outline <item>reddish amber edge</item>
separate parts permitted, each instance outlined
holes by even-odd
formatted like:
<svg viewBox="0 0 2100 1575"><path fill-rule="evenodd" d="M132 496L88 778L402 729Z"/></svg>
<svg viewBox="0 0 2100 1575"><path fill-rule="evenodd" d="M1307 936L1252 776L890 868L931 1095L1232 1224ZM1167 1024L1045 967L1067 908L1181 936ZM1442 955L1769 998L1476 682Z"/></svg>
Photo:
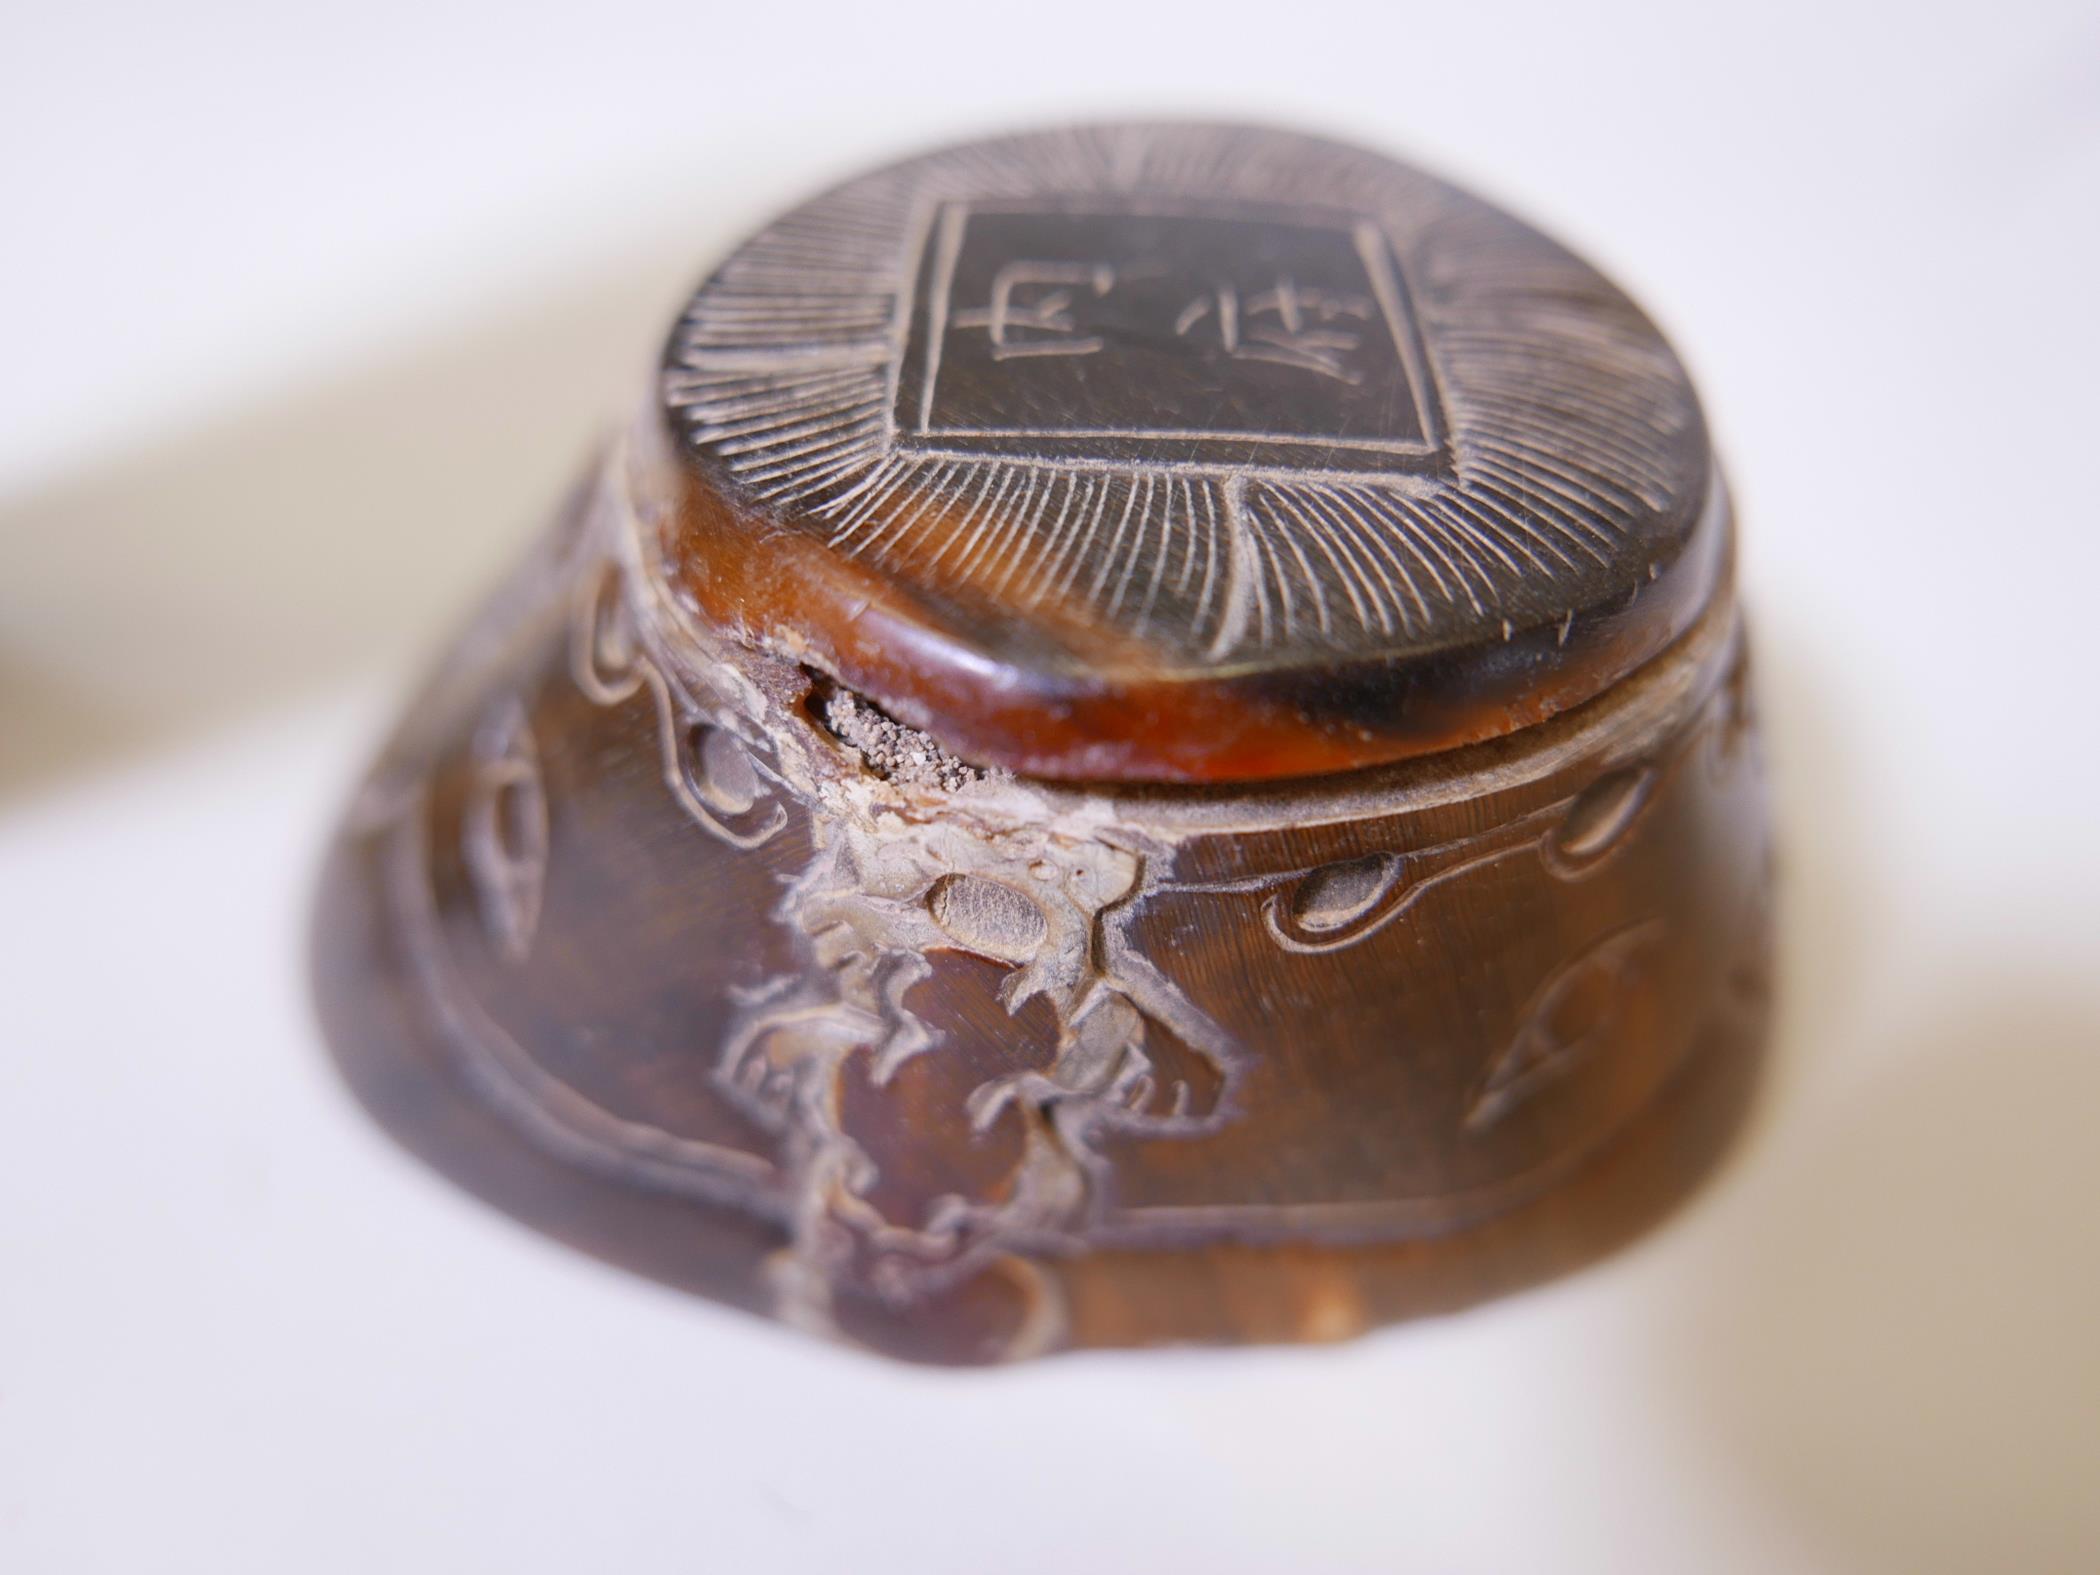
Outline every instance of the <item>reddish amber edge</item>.
<svg viewBox="0 0 2100 1575"><path fill-rule="evenodd" d="M814 536L735 509L692 461L677 456L660 419L643 418L631 446L626 479L641 517L654 527L660 572L693 612L750 644L807 664L926 733L965 761L1052 780L1144 783L1250 783L1342 772L1445 751L1518 732L1593 700L1663 653L1697 622L1731 578L1733 529L1728 491L1715 467L1700 515L1675 553L1633 595L1501 638L1398 658L1314 668L1177 672L1076 664L1063 652L1020 663L988 655L958 611L915 600L883 577L830 551Z"/></svg>

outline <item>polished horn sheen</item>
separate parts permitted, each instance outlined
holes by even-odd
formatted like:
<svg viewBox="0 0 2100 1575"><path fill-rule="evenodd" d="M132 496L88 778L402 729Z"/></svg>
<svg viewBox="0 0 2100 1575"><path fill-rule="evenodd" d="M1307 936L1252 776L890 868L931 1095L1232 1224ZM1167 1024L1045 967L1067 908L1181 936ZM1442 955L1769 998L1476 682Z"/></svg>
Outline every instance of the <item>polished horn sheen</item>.
<svg viewBox="0 0 2100 1575"><path fill-rule="evenodd" d="M1327 1339L1491 1296L1588 1261L1656 1219L1708 1170L1747 1103L1767 1015L1770 852L1758 744L1734 589L1730 503L1686 372L1640 309L1578 257L1505 213L1403 163L1310 136L1221 126L1127 125L1034 133L955 147L866 174L792 209L721 262L676 321L644 405L442 661L352 800L327 865L316 928L317 987L327 1034L357 1095L408 1149L517 1218L610 1262L833 1338L918 1361L995 1362L1076 1347Z"/></svg>

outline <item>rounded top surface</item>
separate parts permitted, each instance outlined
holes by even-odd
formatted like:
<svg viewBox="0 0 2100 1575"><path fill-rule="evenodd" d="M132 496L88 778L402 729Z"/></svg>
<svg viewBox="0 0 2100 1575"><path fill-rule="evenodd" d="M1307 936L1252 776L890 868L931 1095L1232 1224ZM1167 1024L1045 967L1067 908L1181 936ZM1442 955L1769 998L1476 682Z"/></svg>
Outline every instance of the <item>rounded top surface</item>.
<svg viewBox="0 0 2100 1575"><path fill-rule="evenodd" d="M1677 359L1639 309L1578 257L1497 209L1401 163L1323 139L1244 127L1088 127L972 143L881 169L813 199L749 240L698 289L666 352L663 413L677 453L670 570L711 616L808 659L970 758L1052 776L1190 780L1256 779L1352 767L1505 733L1596 695L1680 634L1712 594L1727 529L1696 399Z"/></svg>

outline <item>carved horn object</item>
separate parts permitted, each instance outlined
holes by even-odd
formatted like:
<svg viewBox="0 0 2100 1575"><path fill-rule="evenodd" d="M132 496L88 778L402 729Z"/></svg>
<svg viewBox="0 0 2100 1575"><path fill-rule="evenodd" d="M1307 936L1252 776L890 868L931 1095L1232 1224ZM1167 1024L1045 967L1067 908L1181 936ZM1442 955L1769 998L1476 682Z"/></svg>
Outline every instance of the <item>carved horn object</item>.
<svg viewBox="0 0 2100 1575"><path fill-rule="evenodd" d="M1494 1295L1590 1259L1655 1219L1706 1170L1743 1108L1764 1026L1769 866L1763 791L1732 581L1729 503L1687 375L1643 313L1583 261L1509 215L1405 165L1324 139L1222 126L1102 126L983 141L884 168L816 197L746 242L703 283L674 328L646 405L445 659L354 799L327 865L315 939L321 1015L350 1084L398 1139L460 1183L565 1242L698 1293L905 1358L981 1363L1088 1345L1324 1339Z"/></svg>

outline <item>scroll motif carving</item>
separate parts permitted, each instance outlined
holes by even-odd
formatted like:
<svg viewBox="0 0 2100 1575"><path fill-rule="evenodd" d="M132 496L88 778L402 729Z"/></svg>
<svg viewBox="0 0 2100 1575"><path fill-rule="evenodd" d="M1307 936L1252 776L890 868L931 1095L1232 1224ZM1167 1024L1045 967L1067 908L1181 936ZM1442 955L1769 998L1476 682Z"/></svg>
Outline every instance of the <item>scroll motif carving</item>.
<svg viewBox="0 0 2100 1575"><path fill-rule="evenodd" d="M735 713L725 693L710 693L710 678L724 690L739 693L747 711L760 708L748 682L726 664L719 664L709 679L667 673L666 666L645 651L617 574L587 575L572 630L571 669L578 688L600 706L619 704L646 688L656 708L659 749L665 782L688 816L710 835L731 847L748 850L763 846L785 826L788 812L776 796L777 770L769 771L761 760L772 751L756 730L740 735L727 720Z"/></svg>
<svg viewBox="0 0 2100 1575"><path fill-rule="evenodd" d="M1466 1116L1466 1128L1477 1131L1492 1125L1551 1081L1572 1071L1582 1058L1607 1048L1621 1021L1631 987L1645 954L1667 929L1662 920L1654 919L1620 929L1555 969L1523 1009L1516 1035L1484 1070Z"/></svg>
<svg viewBox="0 0 2100 1575"><path fill-rule="evenodd" d="M1266 899L1262 916L1271 939L1289 951L1306 954L1333 953L1358 944L1404 916L1430 891L1501 861L1536 854L1545 868L1561 880L1581 880L1625 846L1664 775L1678 768L1698 730L1677 739L1667 760L1610 771L1577 794L1480 835L1435 846L1351 859L1287 877Z"/></svg>
<svg viewBox="0 0 2100 1575"><path fill-rule="evenodd" d="M507 694L484 720L473 739L473 779L463 827L464 851L486 929L502 954L515 964L527 955L538 923L548 848L548 814L537 749L521 702Z"/></svg>

